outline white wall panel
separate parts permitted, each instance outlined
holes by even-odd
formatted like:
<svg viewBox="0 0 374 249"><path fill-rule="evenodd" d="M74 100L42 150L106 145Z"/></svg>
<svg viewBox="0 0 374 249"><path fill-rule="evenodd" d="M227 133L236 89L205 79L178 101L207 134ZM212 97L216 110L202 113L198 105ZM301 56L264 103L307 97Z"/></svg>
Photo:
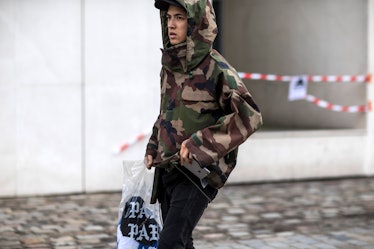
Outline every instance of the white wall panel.
<svg viewBox="0 0 374 249"><path fill-rule="evenodd" d="M16 191L16 181L15 183L16 175L17 155L16 150L17 146L16 137L16 91L15 87L11 86L4 86L0 85L0 173L0 196L3 195L10 196L15 195Z"/></svg>
<svg viewBox="0 0 374 249"><path fill-rule="evenodd" d="M63 84L72 83L79 84L81 72L81 45L80 41L81 33L81 13L80 2L76 0L53 1L43 0L31 0L27 1L17 1L18 5L14 11L14 20L17 24L15 30L15 58L14 58L16 78L17 83L28 84Z"/></svg>
<svg viewBox="0 0 374 249"><path fill-rule="evenodd" d="M0 83L0 173L0 196L12 196L16 194L17 156L17 147L16 136L17 132L16 107L17 98L16 91L16 86L14 80L14 76L15 38L15 32L14 32L16 24L12 15L15 8L15 3L11 1L0 1Z"/></svg>
<svg viewBox="0 0 374 249"><path fill-rule="evenodd" d="M0 7L0 114L0 168L1 172L0 183L0 195L50 194L72 192L80 192L82 188L82 172L81 79L81 7L80 1L72 0L59 1L37 0L20 1L0 0Z"/></svg>
<svg viewBox="0 0 374 249"><path fill-rule="evenodd" d="M86 80L85 91L86 166L86 191L109 190L119 190L122 182L122 160L143 159L145 148L145 141L130 148L125 152L119 155L113 155L113 150L132 139L139 134L150 131L158 113L159 101L159 78L161 53L159 49L161 44L159 13L149 1L127 1L113 0L105 1L96 0L85 2L85 69Z"/></svg>
<svg viewBox="0 0 374 249"><path fill-rule="evenodd" d="M81 191L82 183L82 173L81 166L82 162L81 135L81 99L80 88L77 86L33 86L20 88L17 109L18 133L17 137L18 155L17 178L17 194L21 195L28 194L46 194L72 192L76 192Z"/></svg>
<svg viewBox="0 0 374 249"><path fill-rule="evenodd" d="M100 0L85 1L85 18L86 76L87 84L102 84L106 85L111 84L125 84L128 89L136 88L149 74L156 74L156 80L159 73L161 38L158 12L148 0L134 1L108 0L104 2ZM151 63L158 65L152 68L147 66ZM153 86L149 81L146 85Z"/></svg>
<svg viewBox="0 0 374 249"><path fill-rule="evenodd" d="M14 61L15 55L15 32L17 24L14 19L15 1L6 1L2 0L0 3L0 37L1 35L0 43L0 86L5 84L10 85L14 80L15 74L14 69L15 65Z"/></svg>

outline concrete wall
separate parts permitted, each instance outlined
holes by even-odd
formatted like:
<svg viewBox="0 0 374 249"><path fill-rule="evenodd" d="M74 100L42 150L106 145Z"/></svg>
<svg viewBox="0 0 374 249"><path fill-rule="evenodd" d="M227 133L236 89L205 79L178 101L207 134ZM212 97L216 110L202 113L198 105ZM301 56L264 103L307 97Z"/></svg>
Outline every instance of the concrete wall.
<svg viewBox="0 0 374 249"><path fill-rule="evenodd" d="M372 62L367 62L368 55L372 58L373 3L365 0L319 0L315 1L301 0L232 0L223 2L223 53L239 71L258 73L288 75L354 75L372 72ZM372 175L374 171L373 150L373 113L343 113L322 109L306 101L288 102L288 83L246 80L246 84L257 100L264 116L265 127L262 132L255 134L255 139L250 140L242 146L239 156L240 163L239 170L234 172L231 182L244 182L246 178L254 181L335 177L358 175ZM342 105L357 105L366 104L368 99L373 99L372 84L359 83L309 83L308 93L332 103Z"/></svg>
<svg viewBox="0 0 374 249"><path fill-rule="evenodd" d="M367 0L232 0L223 2L223 53L236 68L240 71L269 74L292 75L354 75L367 73L367 27L368 23ZM287 98L288 92L288 83L256 81L246 81L247 85L256 97L264 115L266 126L279 129L326 129L365 128L365 114L350 114L333 112L321 109L304 101L289 102ZM366 103L366 84L309 83L308 93L332 103L343 105L360 105Z"/></svg>
<svg viewBox="0 0 374 249"><path fill-rule="evenodd" d="M131 1L127 0L68 0L60 1L38 0L0 0L0 196L39 195L90 191L120 190L122 182L122 160L143 159L145 139L118 155L114 155L112 150L141 133L150 129L158 113L160 56L161 38L158 14L148 0ZM242 35L240 40L227 28L223 27L225 44L229 45L228 40L238 42L226 47L224 53L239 71L255 71L263 73L297 74L301 72L315 74L365 73L368 66L373 73L373 34L374 0L331 1L262 1L242 0L247 4L230 17L226 12L224 18L235 23L233 31L257 32L257 41ZM374 146L373 123L373 114L341 114L324 111L307 103L287 103L286 98L286 87L247 82L264 112L264 118L269 127L286 128L288 132L265 129L257 133L240 148L238 167L229 181L238 182L374 174L373 150ZM327 86L321 91L318 86L310 88L320 97L346 104L364 102L367 94L373 100L373 84L369 86ZM303 21L296 26L298 35L303 35L304 26L313 30L313 39L302 38L311 46L317 41L324 39L319 30L334 31L334 36L329 37L326 47L318 43L316 52L311 52L293 40L295 26L289 16L294 13ZM246 19L244 26L236 19L241 12ZM347 130L316 130L320 128L356 128ZM320 20L323 16L321 11L330 16L328 22ZM238 6L238 0L230 0L223 3ZM247 55L239 48L244 45L249 50ZM335 9L345 11L344 19ZM263 51L259 51L261 43L267 44ZM267 28L260 32L260 28L264 21ZM267 42L263 38L277 33ZM334 42L335 36L339 36L339 46ZM310 127L311 131L293 131ZM323 3L329 3L327 13ZM245 14L244 8L250 11L251 15ZM284 60L291 53L293 57ZM338 32L334 27L338 23ZM341 97L349 94L350 98ZM368 32L370 41L368 48Z"/></svg>

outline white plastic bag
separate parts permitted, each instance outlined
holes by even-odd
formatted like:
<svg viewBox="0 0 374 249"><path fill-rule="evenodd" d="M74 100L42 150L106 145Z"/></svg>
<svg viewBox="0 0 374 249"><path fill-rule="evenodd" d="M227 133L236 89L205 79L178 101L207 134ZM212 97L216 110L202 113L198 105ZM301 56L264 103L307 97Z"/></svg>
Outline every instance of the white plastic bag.
<svg viewBox="0 0 374 249"><path fill-rule="evenodd" d="M157 248L159 236L162 226L159 203L154 204L150 204L153 183L154 171L146 169L144 162L139 160L139 161L123 161L124 175L124 181L122 191L122 197L119 208L119 220L117 230L117 249L153 249Z"/></svg>

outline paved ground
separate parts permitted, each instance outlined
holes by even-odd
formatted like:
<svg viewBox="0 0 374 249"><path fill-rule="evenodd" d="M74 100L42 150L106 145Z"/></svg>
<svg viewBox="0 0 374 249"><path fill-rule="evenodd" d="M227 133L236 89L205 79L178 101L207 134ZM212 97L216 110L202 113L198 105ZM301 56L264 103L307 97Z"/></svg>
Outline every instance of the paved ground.
<svg viewBox="0 0 374 249"><path fill-rule="evenodd" d="M261 184L238 186L227 186L221 190L216 199L206 211L194 234L197 249L251 249L300 248L331 249L336 248L349 249L360 248L365 249L374 248L374 178L305 182ZM75 195L48 197L6 198L0 199L0 249L37 248L58 248L62 249L85 248L116 248L116 232L117 208L122 194L118 193Z"/></svg>

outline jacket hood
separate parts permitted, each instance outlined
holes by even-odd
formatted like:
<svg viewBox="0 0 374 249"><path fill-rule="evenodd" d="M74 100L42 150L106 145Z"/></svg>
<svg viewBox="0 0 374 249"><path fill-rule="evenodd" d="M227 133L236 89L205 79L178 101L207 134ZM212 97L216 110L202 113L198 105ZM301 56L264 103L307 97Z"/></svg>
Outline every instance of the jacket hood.
<svg viewBox="0 0 374 249"><path fill-rule="evenodd" d="M209 0L175 0L183 6L184 6L187 12L188 24L187 37L185 47L186 52L182 52L183 58L185 55L185 62L179 63L179 65L183 65L182 70L176 70L179 71L187 72L193 69L209 54L211 50L218 31L216 22L214 10ZM170 46L170 41L169 41L166 15L167 11L160 10L160 13L162 30L163 48L163 57L168 56L171 54L179 54L178 59L182 59L180 56L181 44L174 46ZM169 68L173 68L175 70L175 65L170 65L170 62L175 62L175 55L172 59L163 58L163 65Z"/></svg>

